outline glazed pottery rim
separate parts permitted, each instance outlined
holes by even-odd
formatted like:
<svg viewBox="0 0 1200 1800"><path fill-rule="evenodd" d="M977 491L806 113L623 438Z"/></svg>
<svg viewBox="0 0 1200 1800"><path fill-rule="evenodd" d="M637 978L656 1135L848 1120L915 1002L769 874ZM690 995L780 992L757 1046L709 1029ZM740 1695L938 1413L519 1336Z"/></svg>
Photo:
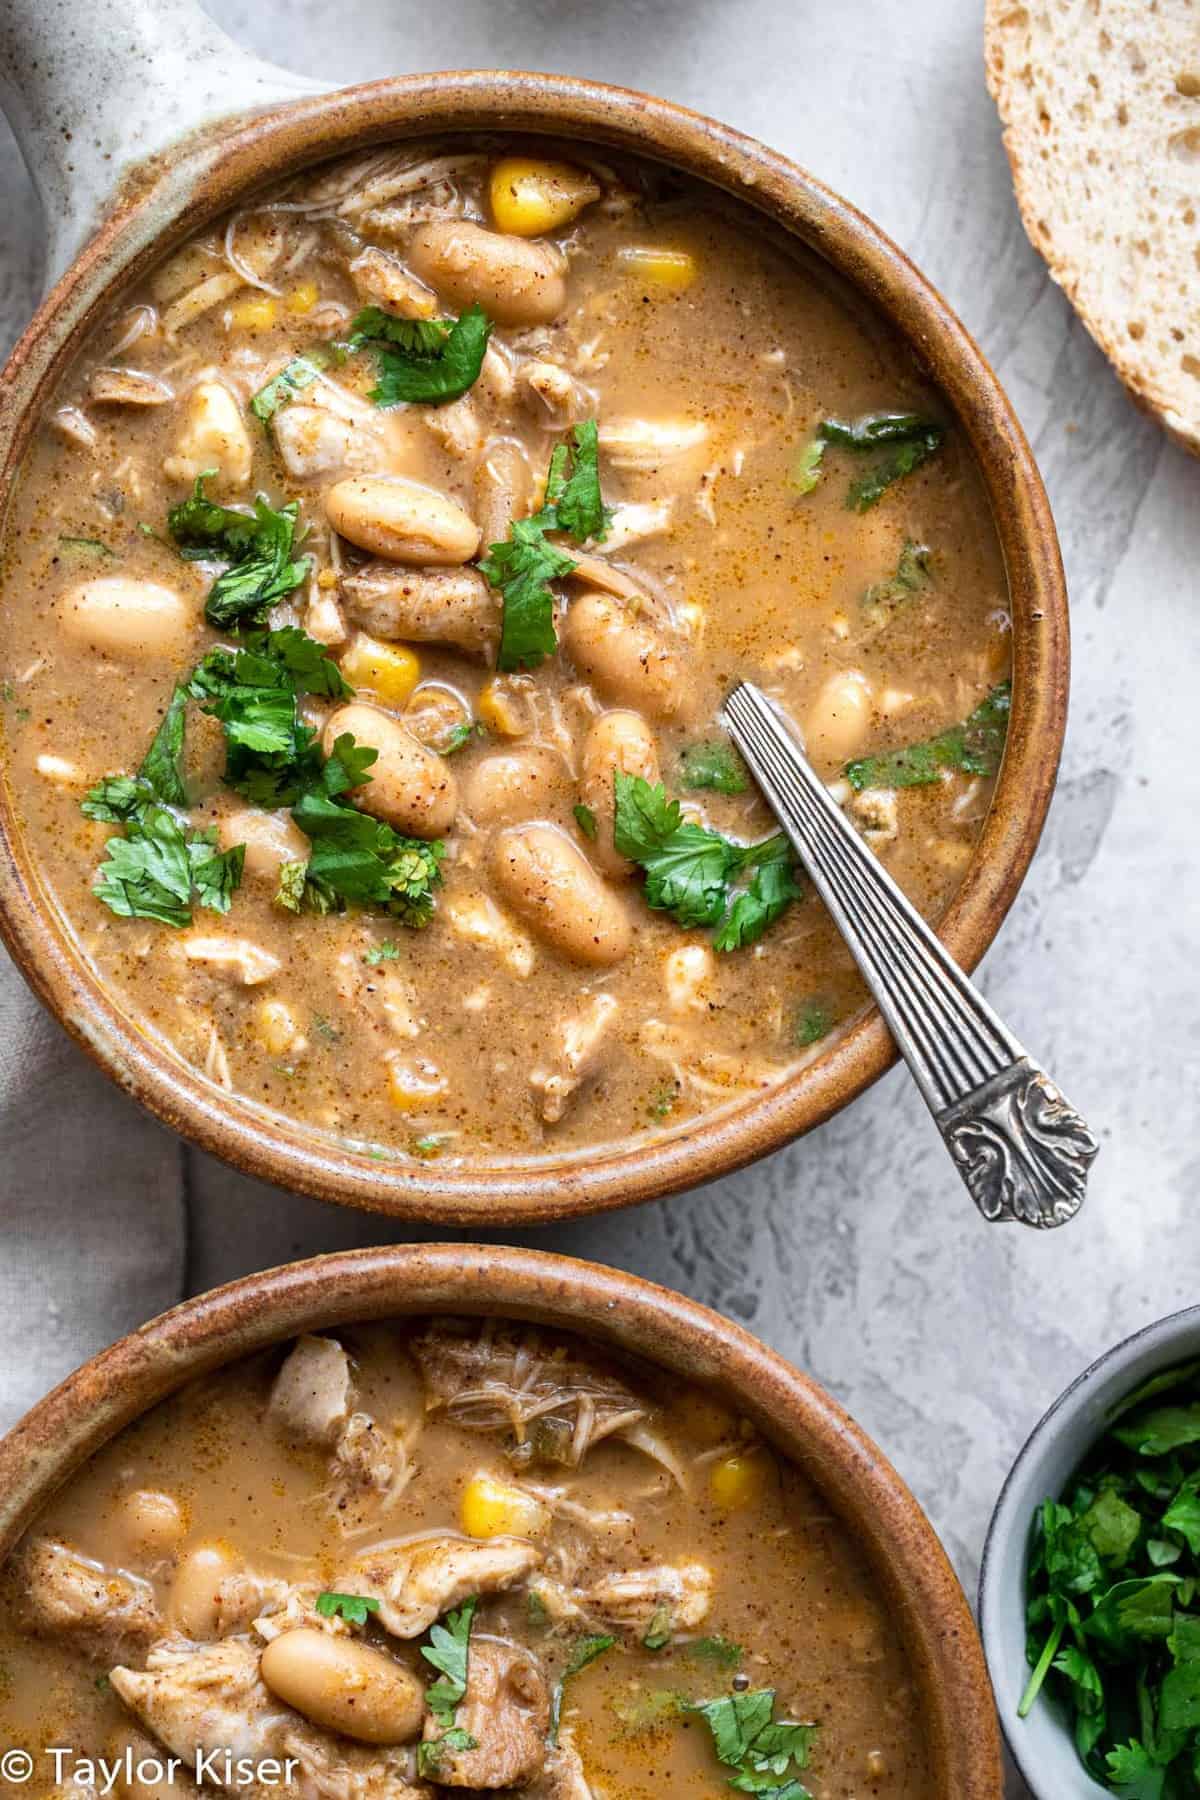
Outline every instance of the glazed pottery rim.
<svg viewBox="0 0 1200 1800"><path fill-rule="evenodd" d="M1005 1548L1016 1542L1019 1546L1023 1578L1034 1507L1045 1495L1033 1500L1023 1490L1024 1473L1043 1447L1055 1443L1080 1413L1087 1395L1146 1356L1164 1370L1190 1354L1175 1347L1191 1331L1200 1336L1200 1307L1198 1303L1155 1319L1111 1345L1082 1370L1049 1405L1025 1439L1006 1476L990 1518L981 1559L978 1592L979 1629L988 1666L1002 1688L1014 1655L1005 1633L1004 1602L1009 1596L1002 1566ZM1033 1759L1033 1744L1022 1733L1023 1720L1007 1715L997 1694L1000 1729L1021 1777L1039 1800L1065 1800L1044 1785L1045 1772ZM1078 1800L1112 1800L1111 1791L1097 1783L1079 1760L1065 1719L1056 1716L1055 1735L1063 1740L1064 1756L1078 1776ZM1071 1459L1071 1468L1076 1468L1104 1426L1101 1422ZM1147 1375L1132 1375L1111 1404L1119 1404ZM1021 1678L1016 1687L1023 1688L1028 1673L1021 1634Z"/></svg>
<svg viewBox="0 0 1200 1800"><path fill-rule="evenodd" d="M429 1244L342 1251L250 1276L187 1301L92 1358L33 1408L0 1443L0 1555L5 1555L58 1487L120 1429L191 1379L303 1332L389 1318L446 1314L519 1318L578 1331L724 1392L814 1483L862 1551L897 1622L918 1690L939 1800L1002 1800L999 1738L986 1666L965 1596L927 1517L884 1455L823 1389L741 1327L695 1301L620 1270L540 1251L488 1245Z"/></svg>
<svg viewBox="0 0 1200 1800"><path fill-rule="evenodd" d="M190 139L128 180L98 233L45 301L0 376L0 508L4 509L40 408L85 333L123 288L190 232L263 183L350 150L401 139L493 131L571 137L679 169L747 203L825 259L910 347L965 432L984 482L1007 569L1013 625L1013 703L1006 753L990 810L960 889L939 924L939 933L963 968L972 969L999 929L1036 848L1052 792L1065 728L1069 652L1066 592L1054 526L1040 476L1015 415L985 358L933 288L880 230L806 172L737 131L663 100L565 76L471 70L393 79L288 102ZM36 870L5 778L0 784L0 933L33 990L104 1071L165 1124L251 1175L319 1197L398 1217L464 1225L544 1222L619 1207L699 1185L792 1141L858 1096L896 1060L893 1043L875 1008L787 1079L670 1133L558 1155L447 1167L333 1139L213 1084L162 1041L149 1037L89 967Z"/></svg>

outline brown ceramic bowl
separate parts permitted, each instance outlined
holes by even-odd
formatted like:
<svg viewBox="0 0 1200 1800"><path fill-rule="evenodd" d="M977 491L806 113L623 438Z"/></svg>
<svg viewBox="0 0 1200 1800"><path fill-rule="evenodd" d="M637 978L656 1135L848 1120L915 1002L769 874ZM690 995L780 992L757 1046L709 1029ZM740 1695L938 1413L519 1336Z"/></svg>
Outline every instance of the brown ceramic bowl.
<svg viewBox="0 0 1200 1800"><path fill-rule="evenodd" d="M57 1487L88 1457L132 1420L196 1376L301 1332L366 1320L444 1312L514 1317L572 1328L684 1377L715 1387L812 1481L862 1547L901 1632L920 1697L935 1780L929 1800L1002 1800L998 1728L981 1646L961 1588L927 1519L890 1464L825 1392L730 1321L668 1290L608 1268L538 1252L482 1246L435 1245L396 1247L332 1255L258 1274L183 1304L97 1356L38 1404L0 1444L0 1556L5 1555Z"/></svg>
<svg viewBox="0 0 1200 1800"><path fill-rule="evenodd" d="M1019 887L1039 837L1055 778L1065 724L1068 674L1067 602L1055 531L1040 477L1013 411L981 352L935 291L878 228L805 172L755 141L709 119L643 95L558 76L486 72L399 78L297 101L227 127L127 185L96 236L43 304L0 378L0 506L4 503L41 406L83 335L126 286L171 247L262 181L382 140L483 129L560 134L667 164L733 195L826 259L900 333L939 386L982 470L1008 572L1013 620L1014 692L1007 751L990 813L958 894L939 925L940 936L961 965L972 969L992 940ZM218 1088L141 1028L91 972L39 879L6 785L0 792L0 932L34 990L105 1071L167 1124L253 1175L327 1199L403 1217L467 1224L532 1223L623 1205L697 1185L777 1148L831 1116L889 1068L896 1051L874 1009L792 1080L676 1133L629 1149L462 1170L387 1162L343 1147Z"/></svg>

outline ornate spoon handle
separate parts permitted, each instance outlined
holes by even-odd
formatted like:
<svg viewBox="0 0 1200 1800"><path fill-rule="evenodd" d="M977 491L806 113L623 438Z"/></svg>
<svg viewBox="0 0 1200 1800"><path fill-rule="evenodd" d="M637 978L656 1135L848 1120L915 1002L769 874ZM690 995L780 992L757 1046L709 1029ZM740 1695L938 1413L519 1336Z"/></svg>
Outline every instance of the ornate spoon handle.
<svg viewBox="0 0 1200 1800"><path fill-rule="evenodd" d="M848 944L961 1174L984 1218L994 1222L1013 1220L1044 1229L1070 1221L1083 1202L1089 1168L1100 1147L1085 1123L1002 1023L859 836L804 756L794 726L761 690L746 682L733 689L723 708L726 725Z"/></svg>

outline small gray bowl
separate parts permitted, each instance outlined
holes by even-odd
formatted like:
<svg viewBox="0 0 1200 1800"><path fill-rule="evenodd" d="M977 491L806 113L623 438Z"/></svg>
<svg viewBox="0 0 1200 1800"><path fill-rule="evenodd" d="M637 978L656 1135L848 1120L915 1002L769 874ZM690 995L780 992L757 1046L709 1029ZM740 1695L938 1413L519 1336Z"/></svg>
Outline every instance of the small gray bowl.
<svg viewBox="0 0 1200 1800"><path fill-rule="evenodd" d="M990 1523L981 1570L979 1600L980 1627L1002 1728L1021 1775L1039 1800L1112 1800L1111 1791L1094 1782L1079 1762L1066 1715L1044 1691L1025 1720L1018 1719L1017 1709L1030 1673L1025 1654L1025 1599L1027 1559L1034 1511L1046 1497L1059 1497L1077 1467L1128 1396L1155 1374L1200 1355L1200 1305L1159 1320L1115 1346L1080 1375L1051 1406L1024 1445L1004 1485Z"/></svg>

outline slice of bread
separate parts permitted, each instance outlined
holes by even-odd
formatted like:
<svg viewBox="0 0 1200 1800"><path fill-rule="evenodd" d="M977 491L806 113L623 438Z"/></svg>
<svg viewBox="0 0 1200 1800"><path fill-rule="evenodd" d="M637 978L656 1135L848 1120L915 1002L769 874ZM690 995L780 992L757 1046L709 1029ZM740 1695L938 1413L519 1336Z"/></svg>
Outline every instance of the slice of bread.
<svg viewBox="0 0 1200 1800"><path fill-rule="evenodd" d="M1153 412L1187 449L1200 456L1200 0L987 0L985 34L988 85L999 109L1018 202L1027 233L1138 404Z"/></svg>

